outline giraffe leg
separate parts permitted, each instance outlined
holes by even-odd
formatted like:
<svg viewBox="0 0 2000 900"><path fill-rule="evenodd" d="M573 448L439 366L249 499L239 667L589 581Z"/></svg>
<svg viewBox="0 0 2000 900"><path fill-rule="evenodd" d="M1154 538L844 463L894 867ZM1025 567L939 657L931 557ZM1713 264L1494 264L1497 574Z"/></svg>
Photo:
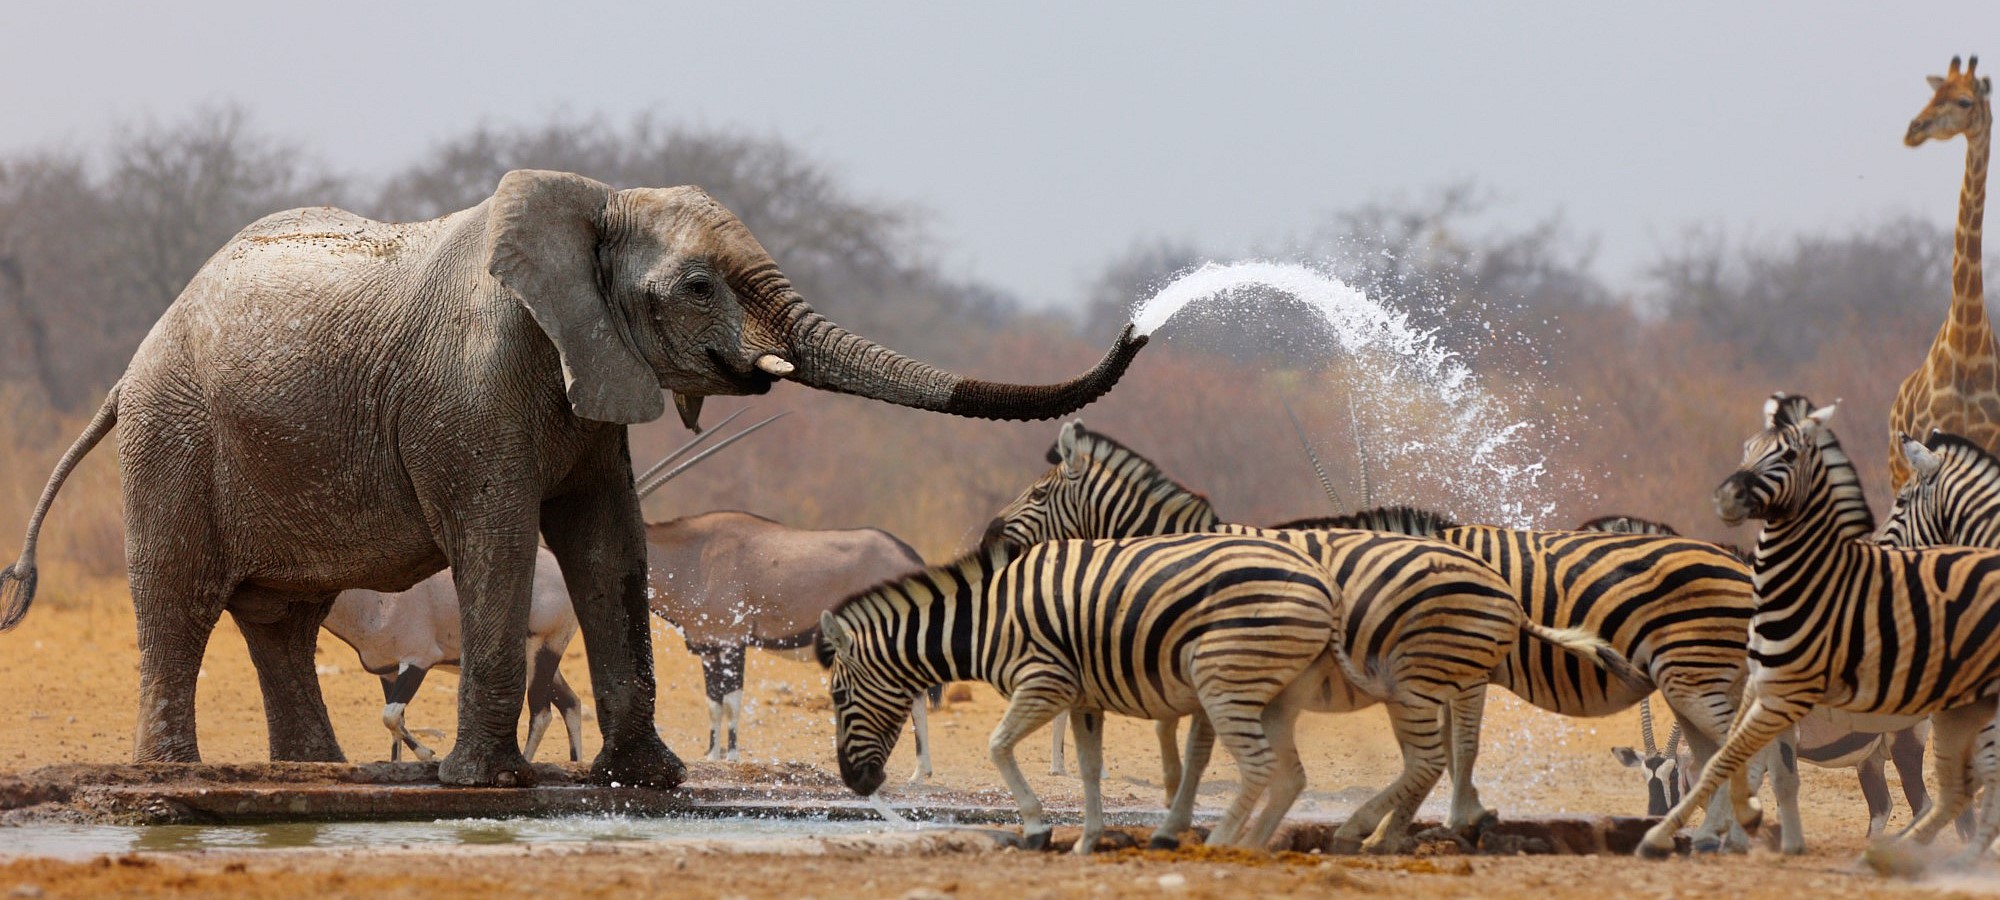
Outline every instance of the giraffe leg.
<svg viewBox="0 0 2000 900"><path fill-rule="evenodd" d="M1716 791L1728 782L1733 794L1747 800L1748 786L1744 770L1750 759L1806 714L1818 697L1797 699L1760 697L1743 710L1719 752L1703 769L1701 779L1662 820L1649 830L1635 852L1642 857L1661 858L1671 855L1674 848L1674 835L1688 820L1695 810L1708 803ZM1738 805L1739 812L1747 803Z"/></svg>

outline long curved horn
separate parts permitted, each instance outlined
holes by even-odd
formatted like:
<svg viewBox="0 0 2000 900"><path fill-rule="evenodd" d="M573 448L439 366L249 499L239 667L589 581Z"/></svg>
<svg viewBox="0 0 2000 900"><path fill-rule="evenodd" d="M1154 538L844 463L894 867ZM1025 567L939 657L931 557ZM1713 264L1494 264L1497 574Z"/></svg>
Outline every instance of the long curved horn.
<svg viewBox="0 0 2000 900"><path fill-rule="evenodd" d="M1643 747L1647 756L1658 756L1658 749L1655 739L1653 719L1650 702L1650 697L1642 700L1640 713Z"/></svg>
<svg viewBox="0 0 2000 900"><path fill-rule="evenodd" d="M749 407L745 407L729 415L723 421L690 439L634 479L635 485L643 484L677 459L714 435L736 418L747 412Z"/></svg>
<svg viewBox="0 0 2000 900"><path fill-rule="evenodd" d="M1376 505L1373 497L1369 458L1367 443L1359 425L1358 416L1352 403L1350 394L1350 402L1347 407L1350 420L1350 429L1355 441L1360 471L1361 487L1364 507L1372 507Z"/></svg>
<svg viewBox="0 0 2000 900"><path fill-rule="evenodd" d="M1301 423L1290 406L1288 401L1281 397L1281 403L1294 429L1323 489L1332 501L1337 514L1347 511L1326 471L1303 430Z"/></svg>
<svg viewBox="0 0 2000 900"><path fill-rule="evenodd" d="M1682 729L1677 721L1670 731L1667 743L1663 754L1670 757L1677 755L1678 751L1678 746L1682 739Z"/></svg>
<svg viewBox="0 0 2000 900"><path fill-rule="evenodd" d="M637 485L638 497L642 500L649 494L691 467L778 419L790 414L789 411L783 411L758 422L706 449L655 478L651 482Z"/></svg>

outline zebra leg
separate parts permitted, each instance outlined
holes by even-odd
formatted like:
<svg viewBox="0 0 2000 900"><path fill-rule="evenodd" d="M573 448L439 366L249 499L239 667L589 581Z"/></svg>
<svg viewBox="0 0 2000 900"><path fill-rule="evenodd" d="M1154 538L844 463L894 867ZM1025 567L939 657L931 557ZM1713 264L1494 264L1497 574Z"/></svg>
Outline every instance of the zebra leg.
<svg viewBox="0 0 2000 900"><path fill-rule="evenodd" d="M1931 842L1944 825L1956 818L1971 801L1977 785L1972 783L1971 759L1974 743L1983 725L1992 720L1993 708L1986 704L1972 704L1932 715L1933 734L1932 767L1937 789L1932 808L1916 820L1907 837L1923 845Z"/></svg>
<svg viewBox="0 0 2000 900"><path fill-rule="evenodd" d="M2000 835L2000 759L1996 759L1995 736L2000 723L1989 719L1978 731L1970 761L1973 779L1985 789L1980 802L1977 827L1967 839L1967 845L1961 854L1962 860L1968 864L1981 858L1990 847L1995 837Z"/></svg>
<svg viewBox="0 0 2000 900"><path fill-rule="evenodd" d="M1189 730L1186 741L1185 767L1164 821L1149 841L1149 849L1175 849L1179 847L1178 835L1191 825L1192 815L1201 779L1212 753L1215 735L1204 713L1197 711L1191 715Z"/></svg>
<svg viewBox="0 0 2000 900"><path fill-rule="evenodd" d="M1238 845L1253 849L1244 830L1250 814L1264 794L1276 761L1276 755L1263 728L1262 713L1267 704L1255 702L1246 696L1218 697L1212 695L1204 698L1205 711L1218 739L1238 763L1240 787L1237 795L1211 833L1207 843L1213 846Z"/></svg>
<svg viewBox="0 0 2000 900"><path fill-rule="evenodd" d="M1729 734L1733 705L1725 702L1726 698L1688 683L1675 672L1662 681L1662 692L1688 745L1695 773L1703 772ZM1761 808L1735 809L1732 793L1719 792L1707 808L1701 825L1692 836L1692 846L1696 853L1710 853L1722 850L1745 851L1749 850L1749 837L1741 823L1761 818ZM1753 757L1752 769L1762 762L1768 770L1769 755Z"/></svg>
<svg viewBox="0 0 2000 900"><path fill-rule="evenodd" d="M1448 749L1453 796L1446 827L1453 831L1484 826L1498 817L1495 812L1481 803L1473 778L1485 703L1486 685L1482 684L1463 693L1442 710L1449 739Z"/></svg>
<svg viewBox="0 0 2000 900"><path fill-rule="evenodd" d="M1177 734L1178 718L1156 720L1155 730L1161 753L1164 793L1170 804L1178 791L1183 772L1181 758L1177 750L1178 738Z"/></svg>
<svg viewBox="0 0 2000 900"><path fill-rule="evenodd" d="M1073 701L1073 691L1059 684L1050 683L1054 679L1034 679L1024 684L1018 683L1007 711L989 739L989 756L1021 809L1023 825L1023 842L1026 849L1039 850L1048 848L1051 827L1045 820L1042 805L1020 770L1014 749L1026 735L1049 723Z"/></svg>
<svg viewBox="0 0 2000 900"><path fill-rule="evenodd" d="M416 739L406 726L405 717L406 708L426 676L428 668L402 664L393 683L385 678L385 704L382 715L383 724L392 734L392 761L399 760L401 746L407 745L420 760L427 762L435 760L435 753Z"/></svg>
<svg viewBox="0 0 2000 900"><path fill-rule="evenodd" d="M1311 689L1310 680L1302 677L1265 707L1260 721L1274 756L1271 779L1266 788L1264 805L1249 832L1249 845L1254 849L1267 849L1277 829L1306 784L1306 776L1298 752L1295 735L1296 720L1303 707L1303 701Z"/></svg>
<svg viewBox="0 0 2000 900"><path fill-rule="evenodd" d="M1403 755L1404 769L1397 779L1358 808L1335 834L1336 847L1356 847L1370 853L1392 853L1404 851L1412 842L1406 830L1416 810L1435 785L1446 766L1447 750L1439 704L1425 702L1425 697L1395 698L1386 703L1391 723Z"/></svg>
<svg viewBox="0 0 2000 900"><path fill-rule="evenodd" d="M1051 723L1051 734L1050 775L1067 776L1064 751L1065 733L1068 729L1068 711L1063 711L1058 713Z"/></svg>
<svg viewBox="0 0 2000 900"><path fill-rule="evenodd" d="M1663 858L1673 854L1675 834L1698 809L1706 805L1726 781L1735 796L1747 795L1748 785L1744 770L1750 759L1803 717L1819 697L1811 696L1803 698L1758 698L1742 711L1721 750L1703 767L1701 779L1663 819L1647 832L1635 852L1642 857ZM1739 814L1746 803L1736 803Z"/></svg>
<svg viewBox="0 0 2000 900"><path fill-rule="evenodd" d="M1074 710L1068 716L1074 735L1078 758L1078 767L1083 789L1084 824L1082 833L1073 850L1075 855L1086 855L1093 852L1104 831L1101 785L1103 770L1103 712L1094 710Z"/></svg>
<svg viewBox="0 0 2000 900"><path fill-rule="evenodd" d="M932 763L929 746L927 716L927 698L920 694L913 704L911 725L917 761L915 770L910 777L908 783L915 784L925 781L932 775Z"/></svg>

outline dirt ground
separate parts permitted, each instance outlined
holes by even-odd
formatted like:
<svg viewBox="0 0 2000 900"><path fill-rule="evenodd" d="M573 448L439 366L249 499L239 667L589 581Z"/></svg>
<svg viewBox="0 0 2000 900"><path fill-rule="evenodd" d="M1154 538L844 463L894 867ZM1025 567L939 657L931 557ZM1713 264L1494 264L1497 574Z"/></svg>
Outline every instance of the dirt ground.
<svg viewBox="0 0 2000 900"><path fill-rule="evenodd" d="M1760 850L1746 856L1661 863L1598 857L1463 857L1368 859L1125 852L1084 860L1012 851L950 856L718 856L662 846L618 845L156 854L83 863L20 859L0 866L0 891L17 896L191 895L472 896L546 893L615 896L672 890L676 896L863 896L1254 895L1333 888L1392 894L1500 895L1729 890L1764 896L1811 891L1833 897L1919 889L2000 893L2000 866L1916 882L1882 879L1858 864L1867 816L1852 771L1805 770L1803 800L1810 854L1790 859ZM39 607L15 632L0 638L0 695L15 698L0 740L0 772L60 762L119 762L129 759L136 687L136 646L130 612ZM1573 721L1538 712L1500 694L1490 704L1479 774L1483 799L1503 815L1565 812L1644 813L1643 785L1609 753L1612 746L1638 743L1637 714ZM828 703L815 665L752 652L742 740L745 759L834 768ZM1342 716L1308 716L1299 729L1311 784L1298 810L1339 815L1393 777L1401 763L1379 710ZM261 706L243 642L225 618L209 648L198 696L201 747L207 762L252 762L267 756ZM992 791L1000 781L985 758L985 740L1004 704L989 688L974 685L968 698L932 714L937 787ZM350 649L323 634L319 654L323 686L337 733L354 761L387 758L379 682L360 670ZM708 727L698 665L675 635L659 627L660 730L683 755L700 756ZM1113 719L1106 740L1108 804L1159 803L1159 762L1150 723ZM432 675L408 712L412 727L450 730L455 716L455 676ZM1054 806L1075 803L1076 779L1048 774L1048 741L1039 735L1023 747L1023 761L1038 791ZM921 795L927 788L900 784L913 762L908 738L898 747L890 796ZM1235 779L1226 761L1211 769L1204 804L1219 807ZM565 660L565 673L581 692L589 682L579 641ZM540 756L550 761L562 754L560 732L554 729ZM597 749L595 721L585 722L585 760ZM1898 790L1895 829L1910 818ZM1443 785L1426 808L1442 811Z"/></svg>

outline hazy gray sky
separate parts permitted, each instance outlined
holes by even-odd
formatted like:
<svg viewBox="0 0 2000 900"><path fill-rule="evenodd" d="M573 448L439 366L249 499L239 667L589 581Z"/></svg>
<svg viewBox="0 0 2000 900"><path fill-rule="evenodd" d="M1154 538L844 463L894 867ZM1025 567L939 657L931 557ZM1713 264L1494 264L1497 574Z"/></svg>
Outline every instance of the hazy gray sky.
<svg viewBox="0 0 2000 900"><path fill-rule="evenodd" d="M339 4L12 2L0 6L0 152L53 144L88 148L121 123L181 116L201 103L241 102L262 128L298 142L339 171L374 175L479 122L538 122L556 113L623 120L642 110L697 124L745 128L794 140L862 195L929 209L934 249L953 273L978 277L1037 303L1072 300L1108 258L1140 238L1173 237L1222 248L1245 248L1302 230L1327 210L1471 177L1493 190L1516 219L1562 212L1576 232L1599 237L1601 270L1620 279L1691 222L1773 236L1903 211L1951 220L1964 145L1905 150L1899 138L1951 54L1987 50L2000 69L2000 3L1697 3L1377 4L943 3L343 2Z"/></svg>

